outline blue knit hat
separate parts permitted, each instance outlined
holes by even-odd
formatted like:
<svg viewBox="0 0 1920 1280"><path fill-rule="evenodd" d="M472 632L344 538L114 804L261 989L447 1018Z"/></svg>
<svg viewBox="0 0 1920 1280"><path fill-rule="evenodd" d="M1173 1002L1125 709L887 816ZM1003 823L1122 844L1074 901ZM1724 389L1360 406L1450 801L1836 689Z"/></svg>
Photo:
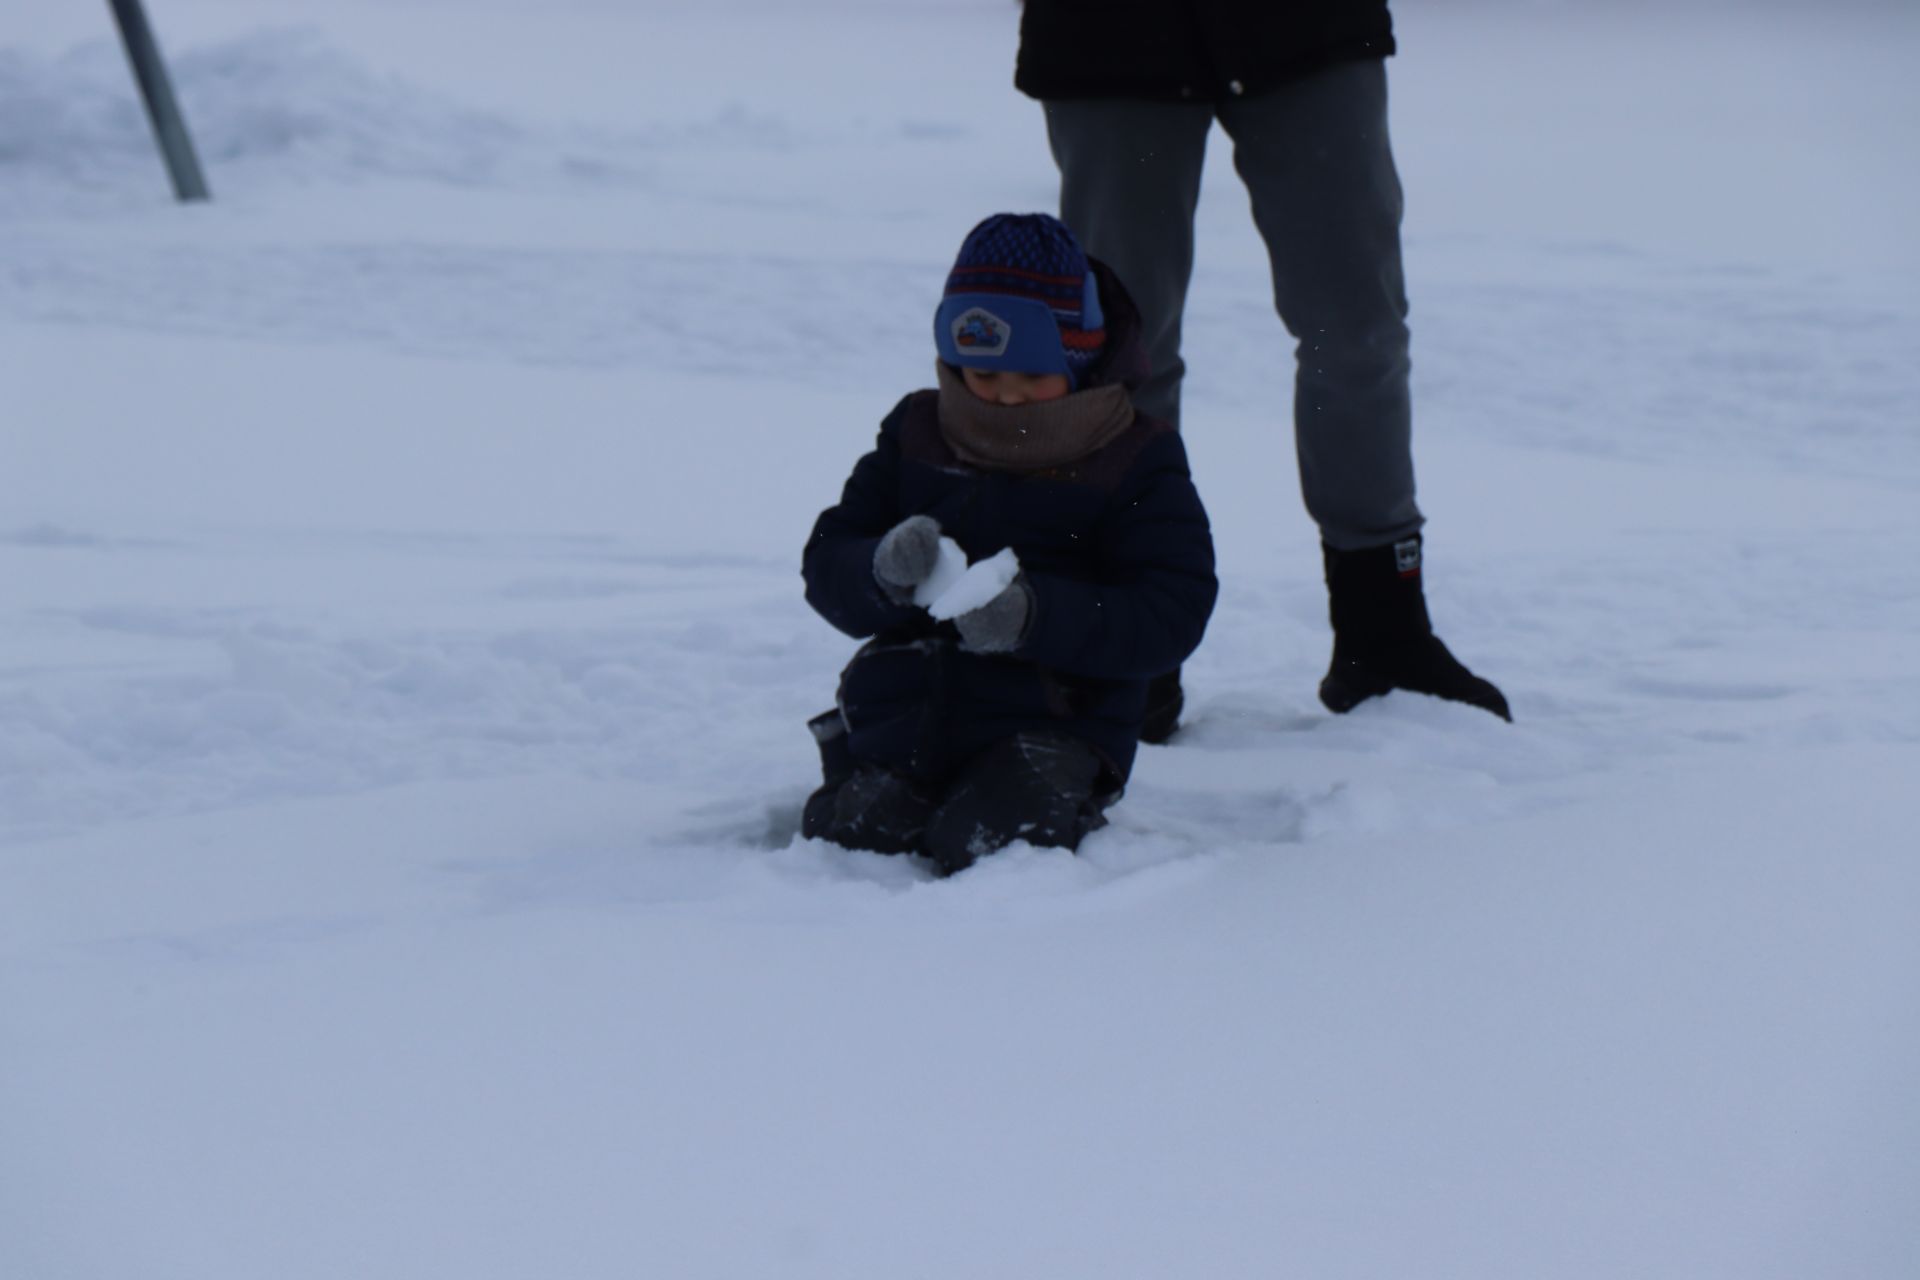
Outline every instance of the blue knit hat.
<svg viewBox="0 0 1920 1280"><path fill-rule="evenodd" d="M935 317L935 340L941 359L954 366L1032 374L1065 374L1075 389L1100 353L1106 338L1096 280L1086 256L1071 231L1057 219L1044 214L996 214L979 223L965 238Z"/></svg>

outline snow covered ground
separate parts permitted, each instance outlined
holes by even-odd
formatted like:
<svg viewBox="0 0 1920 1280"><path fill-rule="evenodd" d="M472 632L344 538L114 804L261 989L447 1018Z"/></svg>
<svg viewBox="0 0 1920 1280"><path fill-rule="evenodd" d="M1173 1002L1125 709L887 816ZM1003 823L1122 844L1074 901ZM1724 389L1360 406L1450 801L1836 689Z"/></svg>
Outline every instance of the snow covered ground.
<svg viewBox="0 0 1920 1280"><path fill-rule="evenodd" d="M799 842L796 815L816 771L807 732L850 648L800 600L799 544L889 406L931 376L927 318L959 236L986 211L1051 207L1054 184L1036 109L1008 88L1017 9L998 0L634 1L149 0L217 198L173 207L103 6L15 0L0 20L0 1276L23 1280L572 1277L1911 1277L1920 1273L1920 675L1919 17L1910 4L1405 2L1392 78L1415 312L1417 434L1434 611L1449 642L1511 695L1517 724L1400 694L1336 720L1313 699L1328 647L1316 544L1298 503L1283 402L1289 357L1223 138L1208 181L1190 333L1189 445L1222 553L1223 603L1190 672L1191 724L1173 747L1144 750L1128 797L1078 856L1016 848L947 883L914 864Z"/></svg>

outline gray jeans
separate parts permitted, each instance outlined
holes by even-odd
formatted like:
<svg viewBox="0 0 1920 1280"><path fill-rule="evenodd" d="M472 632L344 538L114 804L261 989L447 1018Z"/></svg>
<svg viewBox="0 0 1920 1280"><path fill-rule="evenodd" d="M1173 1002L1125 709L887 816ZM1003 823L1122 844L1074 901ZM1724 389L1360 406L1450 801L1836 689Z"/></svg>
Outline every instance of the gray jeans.
<svg viewBox="0 0 1920 1280"><path fill-rule="evenodd" d="M1276 309L1296 343L1294 417L1299 473L1306 506L1327 544L1342 551L1378 546L1407 537L1420 527L1411 457L1407 309L1399 241L1402 195L1387 133L1387 87L1382 61L1346 62L1255 97L1212 104L1165 103L1123 99L1052 101L1044 104L1051 147L1062 176L1061 215L1091 253L1115 269L1141 308L1153 376L1135 397L1143 410L1179 423L1181 322L1193 261L1194 222L1207 136L1216 117L1233 143L1235 167L1249 191L1255 221L1269 251Z"/></svg>

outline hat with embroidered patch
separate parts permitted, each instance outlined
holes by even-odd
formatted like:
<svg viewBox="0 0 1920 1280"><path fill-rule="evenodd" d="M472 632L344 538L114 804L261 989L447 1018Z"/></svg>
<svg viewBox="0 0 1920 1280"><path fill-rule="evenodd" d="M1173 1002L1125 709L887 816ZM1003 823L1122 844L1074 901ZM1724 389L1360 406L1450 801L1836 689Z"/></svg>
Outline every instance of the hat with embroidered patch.
<svg viewBox="0 0 1920 1280"><path fill-rule="evenodd" d="M941 360L960 367L1032 374L1065 374L1075 390L1102 350L1106 338L1096 279L1077 239L1061 221L1046 214L996 214L982 221L965 238L935 316L935 337Z"/></svg>

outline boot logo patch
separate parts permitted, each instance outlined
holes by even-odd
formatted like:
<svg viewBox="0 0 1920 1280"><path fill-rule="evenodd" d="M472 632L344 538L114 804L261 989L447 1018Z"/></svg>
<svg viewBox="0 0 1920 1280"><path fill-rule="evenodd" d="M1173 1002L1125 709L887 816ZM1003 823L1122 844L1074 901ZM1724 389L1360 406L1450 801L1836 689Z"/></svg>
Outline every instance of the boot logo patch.
<svg viewBox="0 0 1920 1280"><path fill-rule="evenodd" d="M1418 573L1421 567L1421 541L1415 538L1393 544L1397 570L1402 577L1411 576Z"/></svg>

